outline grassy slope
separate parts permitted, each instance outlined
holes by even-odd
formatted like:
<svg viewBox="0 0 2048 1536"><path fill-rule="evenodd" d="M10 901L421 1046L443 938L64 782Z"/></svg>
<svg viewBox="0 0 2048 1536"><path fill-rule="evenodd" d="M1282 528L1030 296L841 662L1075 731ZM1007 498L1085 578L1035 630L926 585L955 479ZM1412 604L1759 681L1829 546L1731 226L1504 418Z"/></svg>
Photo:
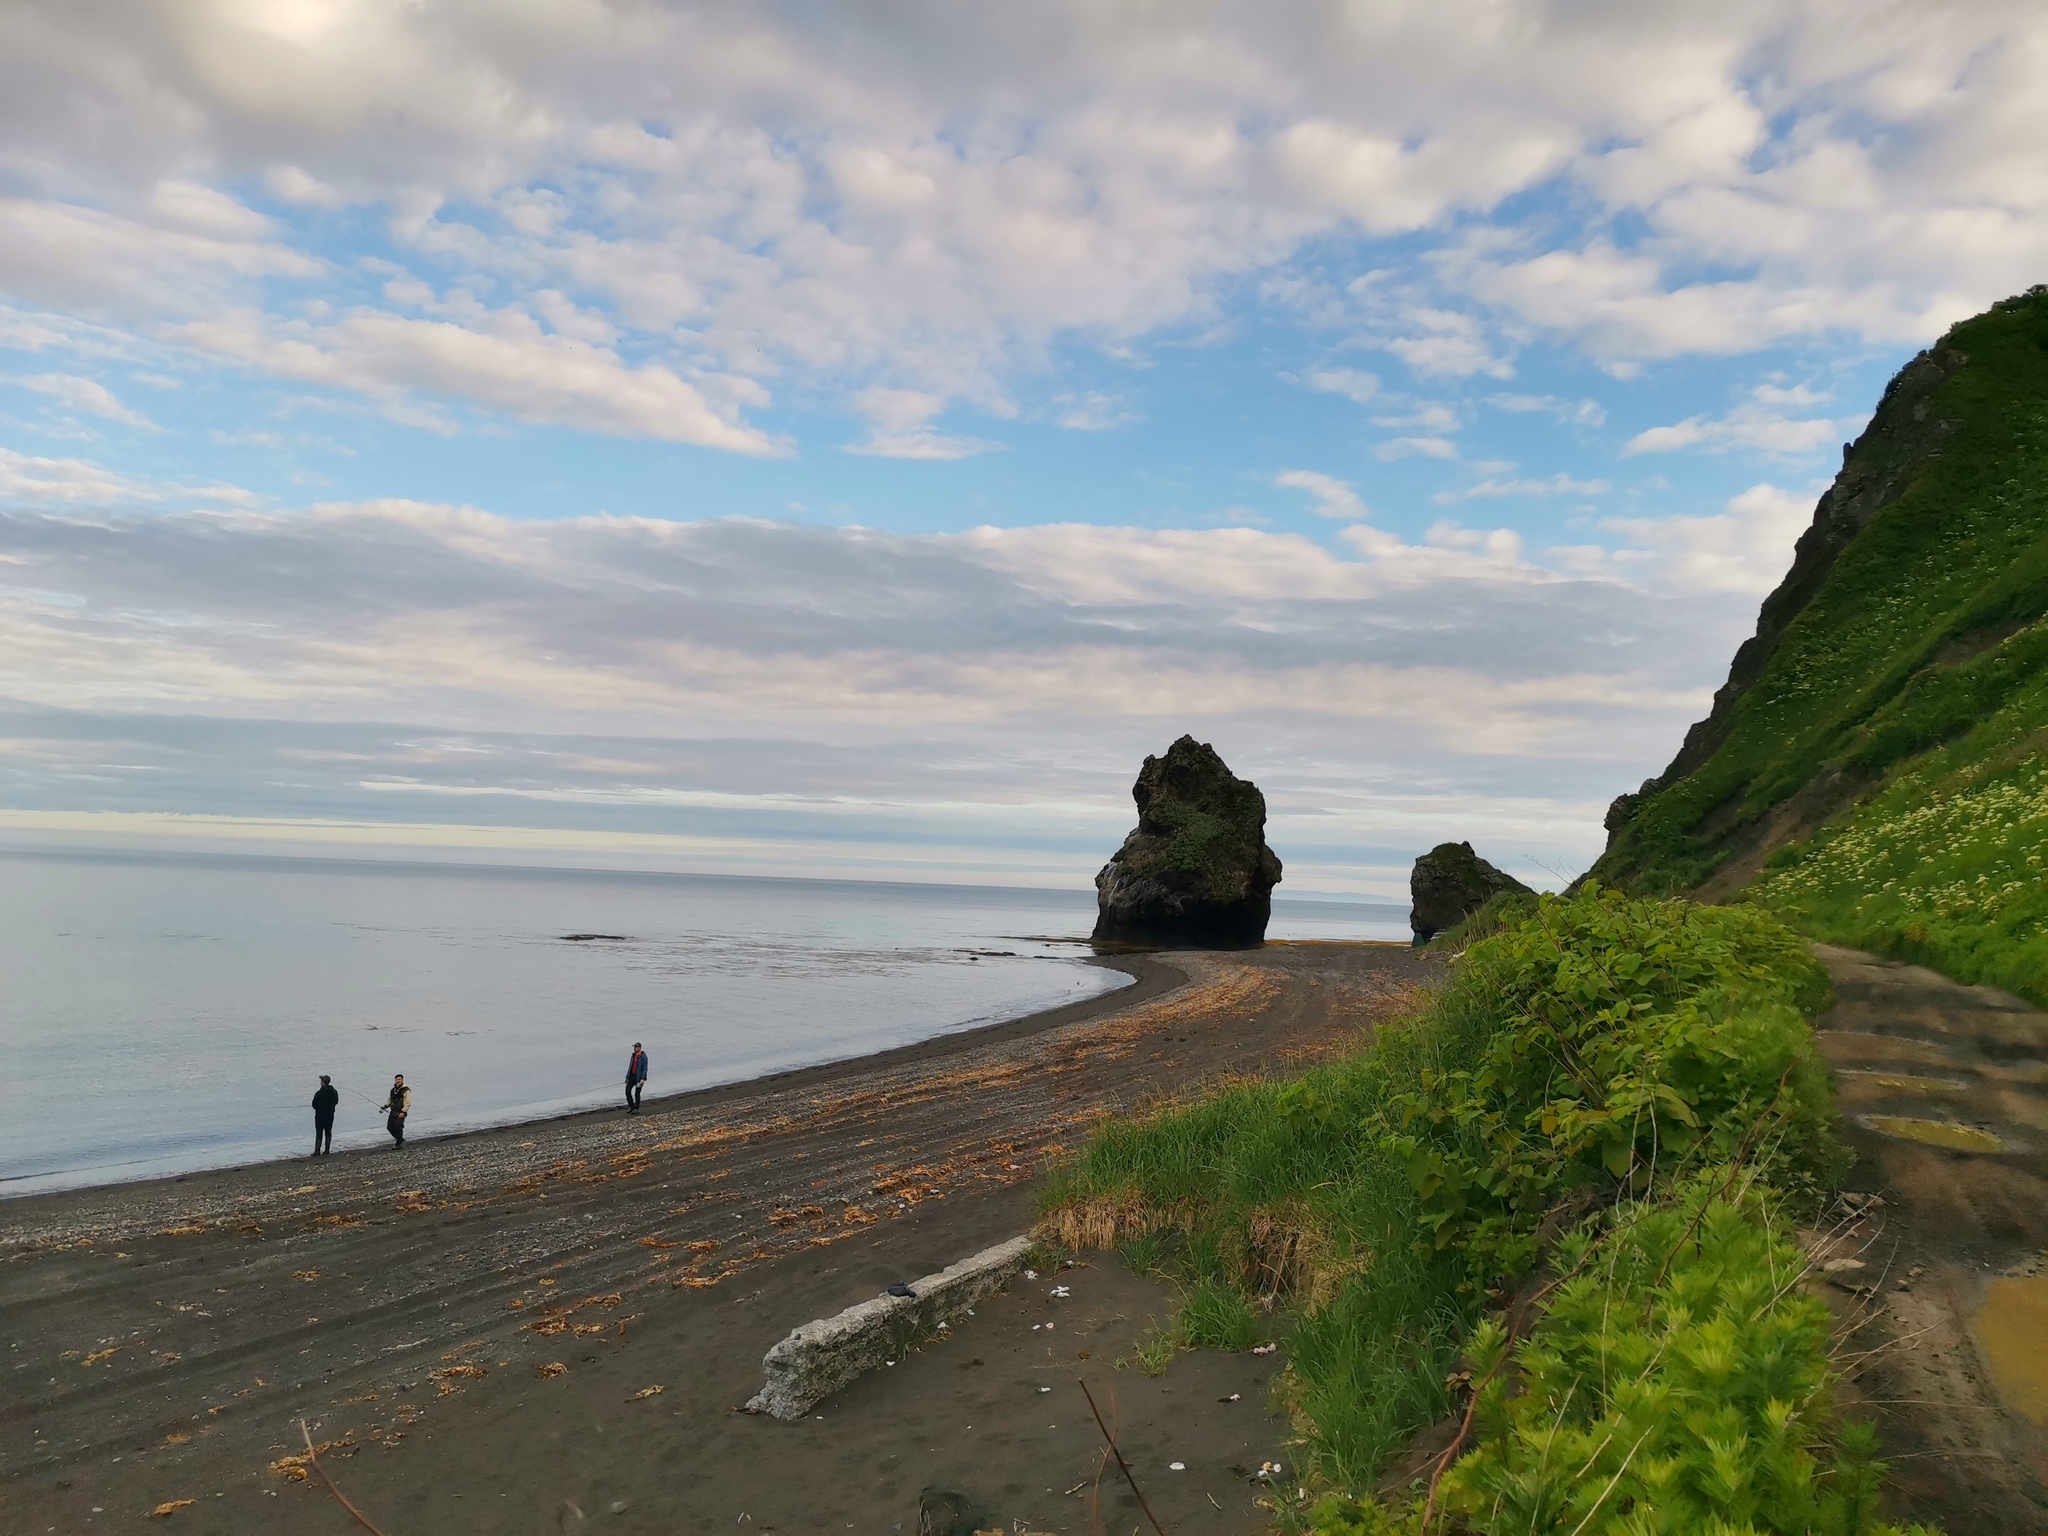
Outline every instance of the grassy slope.
<svg viewBox="0 0 2048 1536"><path fill-rule="evenodd" d="M1324 1500L1292 1505L1291 1522L1329 1533L1414 1532L1421 1511L1402 1494L1385 1506L1361 1499L1392 1451L1456 1401L1446 1376L1464 1352L1484 1388L1479 1430L1442 1495L1469 1531L1608 1531L1656 1506L1665 1531L1878 1531L1868 1440L1831 1418L1825 1312L1793 1294L1800 1263L1783 1236L1786 1193L1826 1181L1833 1153L1827 1090L1806 1019L1826 1003L1826 979L1793 935L1760 912L1593 894L1536 900L1470 949L1429 1007L1365 1051L1287 1084L1249 1083L1145 1120L1110 1122L1047 1194L1046 1228L1072 1247L1122 1246L1132 1262L1175 1275L1186 1297L1173 1344L1241 1349L1260 1338L1288 1337L1287 1395L1303 1435L1300 1475ZM1566 1280L1534 1334L1516 1344L1483 1322L1553 1244ZM1559 1432L1586 1453L1562 1469L1545 1448ZM1541 1384L1540 1402L1508 1394L1511 1378ZM1512 1347L1518 1368L1488 1375Z"/></svg>
<svg viewBox="0 0 2048 1536"><path fill-rule="evenodd" d="M1899 377L1846 464L1833 498L1882 482L1882 507L1858 530L1839 528L1831 562L1807 557L1765 608L1763 639L1738 661L1727 695L1663 779L1648 786L1592 874L1644 892L1696 890L1734 856L1798 831L1783 813L1803 790L1831 820L1811 842L1782 851L1756 893L1810 934L1928 960L1965 979L1994 979L2048 1001L2048 908L2028 888L2048 834L2039 805L2048 709L2048 296L2039 288L1960 325Z"/></svg>

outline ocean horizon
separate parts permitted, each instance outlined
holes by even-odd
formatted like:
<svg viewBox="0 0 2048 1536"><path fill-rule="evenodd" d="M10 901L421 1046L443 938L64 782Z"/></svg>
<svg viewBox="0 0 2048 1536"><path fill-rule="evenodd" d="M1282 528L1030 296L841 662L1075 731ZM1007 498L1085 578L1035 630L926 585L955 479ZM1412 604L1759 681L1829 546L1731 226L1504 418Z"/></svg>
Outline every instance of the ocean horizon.
<svg viewBox="0 0 2048 1536"><path fill-rule="evenodd" d="M0 1047L0 1198L303 1155L312 1148L310 1099L324 1071L342 1091L336 1150L389 1145L377 1107L396 1071L415 1089L411 1138L507 1124L619 1103L627 1053L638 1039L653 1058L649 1092L660 1097L869 1054L1095 997L1129 984L1126 974L1089 963L1093 891L306 856L38 846L0 851ZM1405 906L1276 896L1269 938L1405 939Z"/></svg>

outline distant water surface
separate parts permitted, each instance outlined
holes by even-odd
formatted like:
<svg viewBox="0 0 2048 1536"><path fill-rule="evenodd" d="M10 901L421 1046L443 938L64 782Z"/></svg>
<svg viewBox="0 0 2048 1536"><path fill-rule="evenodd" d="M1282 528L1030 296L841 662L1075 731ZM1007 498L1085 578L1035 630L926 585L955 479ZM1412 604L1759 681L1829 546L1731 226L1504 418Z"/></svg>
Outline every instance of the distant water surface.
<svg viewBox="0 0 2048 1536"><path fill-rule="evenodd" d="M414 1087L413 1136L513 1121L617 1102L630 1045L645 1041L658 1095L876 1051L1088 998L1129 983L1125 974L1084 963L1086 947L1053 941L1088 932L1093 893L279 858L37 853L0 853L0 1196L226 1165L311 1150L310 1099L323 1071L342 1089L336 1149L389 1143L375 1108L396 1071ZM1400 908L1280 900L1272 937L1405 938Z"/></svg>

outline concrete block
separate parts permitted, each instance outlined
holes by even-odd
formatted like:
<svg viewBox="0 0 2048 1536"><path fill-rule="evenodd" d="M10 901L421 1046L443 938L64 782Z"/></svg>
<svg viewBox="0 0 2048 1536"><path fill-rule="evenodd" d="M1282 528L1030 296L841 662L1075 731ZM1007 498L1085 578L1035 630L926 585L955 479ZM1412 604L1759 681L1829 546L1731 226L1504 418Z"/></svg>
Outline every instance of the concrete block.
<svg viewBox="0 0 2048 1536"><path fill-rule="evenodd" d="M1033 1239L1021 1235L909 1284L910 1296L882 1295L827 1318L803 1324L769 1349L764 1359L766 1384L746 1405L748 1411L788 1420L804 1416L823 1398L903 1354L914 1340L951 1321L977 1301L1004 1288L1022 1270Z"/></svg>

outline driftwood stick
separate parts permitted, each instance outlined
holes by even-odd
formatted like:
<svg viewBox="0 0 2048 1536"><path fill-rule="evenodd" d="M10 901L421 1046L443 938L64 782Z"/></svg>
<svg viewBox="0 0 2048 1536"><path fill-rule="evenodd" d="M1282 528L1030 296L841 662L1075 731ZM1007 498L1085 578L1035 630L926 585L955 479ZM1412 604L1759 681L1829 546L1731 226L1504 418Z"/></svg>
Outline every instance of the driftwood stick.
<svg viewBox="0 0 2048 1536"><path fill-rule="evenodd" d="M1159 1536L1166 1536L1164 1529L1146 1500L1129 1465L1108 1428L1084 1380L1077 1380L1082 1389L1097 1423L1111 1452L1144 1513Z"/></svg>
<svg viewBox="0 0 2048 1536"><path fill-rule="evenodd" d="M305 1420L301 1419L300 1423L305 1443L309 1465L333 1495L356 1521L375 1536L385 1536L341 1491L320 1463Z"/></svg>

